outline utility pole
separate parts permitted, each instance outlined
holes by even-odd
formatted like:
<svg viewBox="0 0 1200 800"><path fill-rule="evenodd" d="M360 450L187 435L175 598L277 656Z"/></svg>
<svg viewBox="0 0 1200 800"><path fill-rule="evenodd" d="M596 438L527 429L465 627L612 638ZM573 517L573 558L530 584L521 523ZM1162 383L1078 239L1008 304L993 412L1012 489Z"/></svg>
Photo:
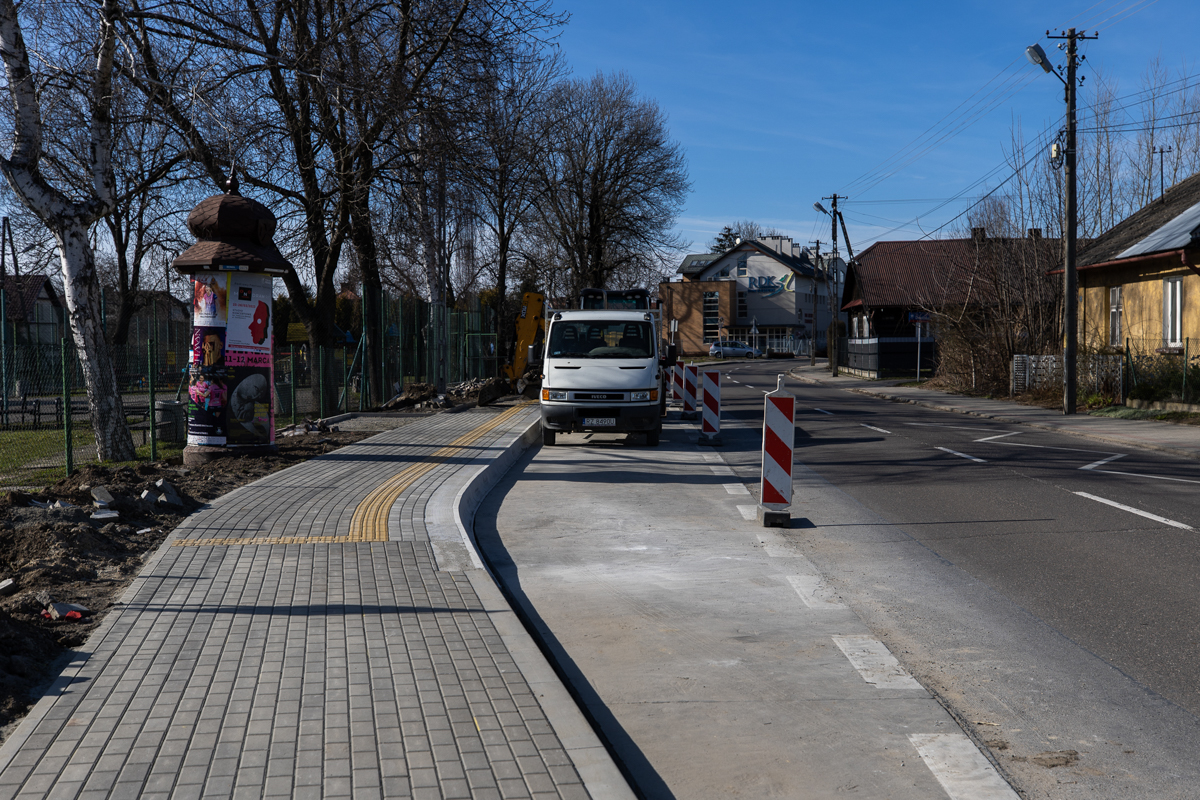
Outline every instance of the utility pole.
<svg viewBox="0 0 1200 800"><path fill-rule="evenodd" d="M839 199L849 199L844 196L840 196L835 193L831 196L821 198L831 200L832 208L830 213L832 238L831 262L833 266L834 274L833 287L829 287L829 276L827 270L826 275L827 289L830 293L830 299L833 335L829 337L828 348L831 367L831 375L836 378L839 374L838 355L838 349L840 345L840 309L836 295L839 279L836 264L838 253L837 237L838 229L838 216L837 203Z"/></svg>
<svg viewBox="0 0 1200 800"><path fill-rule="evenodd" d="M1047 30L1047 38L1066 40L1067 59L1065 85L1067 112L1066 148L1064 163L1064 175L1066 187L1065 209L1064 274L1064 389L1063 412L1065 416L1076 413L1077 397L1077 376L1076 372L1078 324L1078 298L1076 260L1077 219L1076 122L1077 69L1078 65L1077 42L1081 39L1096 39L1097 35L1088 36L1072 27L1058 36L1051 36Z"/></svg>
<svg viewBox="0 0 1200 800"><path fill-rule="evenodd" d="M811 304L811 317L810 366L815 366L816 357L815 353L817 322L817 272L820 262L820 239L810 243L815 245L815 257L813 269Z"/></svg>
<svg viewBox="0 0 1200 800"><path fill-rule="evenodd" d="M1164 148L1161 146L1156 150L1151 149L1152 154L1156 152L1160 157L1160 202L1165 204L1165 188L1164 165L1164 154L1173 152L1173 147L1168 147Z"/></svg>

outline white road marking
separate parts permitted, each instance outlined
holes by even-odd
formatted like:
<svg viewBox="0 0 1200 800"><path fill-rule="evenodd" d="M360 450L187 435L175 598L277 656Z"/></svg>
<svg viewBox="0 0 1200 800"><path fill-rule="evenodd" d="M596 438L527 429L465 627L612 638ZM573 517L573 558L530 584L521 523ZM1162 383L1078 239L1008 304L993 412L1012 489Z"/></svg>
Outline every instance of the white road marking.
<svg viewBox="0 0 1200 800"><path fill-rule="evenodd" d="M961 733L941 734L909 734L908 738L951 800L1018 800L1018 795L999 775L992 765L973 742Z"/></svg>
<svg viewBox="0 0 1200 800"><path fill-rule="evenodd" d="M820 408L814 408L814 410L827 415L833 415L833 412L828 411Z"/></svg>
<svg viewBox="0 0 1200 800"><path fill-rule="evenodd" d="M1102 503L1170 526L1186 530L1194 530L1192 527L1186 524L1165 518L1136 508L1121 504L1111 500L1083 492L1074 492L1076 495Z"/></svg>
<svg viewBox="0 0 1200 800"><path fill-rule="evenodd" d="M713 453L710 451L705 451L703 455L704 460L708 462L722 462L723 460L719 454Z"/></svg>
<svg viewBox="0 0 1200 800"><path fill-rule="evenodd" d="M722 465L709 465L710 470L712 471L714 475L723 476L730 476L735 474L730 467Z"/></svg>
<svg viewBox="0 0 1200 800"><path fill-rule="evenodd" d="M1014 431L998 435L986 437L974 440L976 442L982 442L993 441L999 439L1024 433L1024 431Z"/></svg>
<svg viewBox="0 0 1200 800"><path fill-rule="evenodd" d="M1094 470L1095 468L1115 460L1125 457L1128 454L1116 454L1109 457L1078 468L1081 470Z"/></svg>
<svg viewBox="0 0 1200 800"><path fill-rule="evenodd" d="M847 606L836 600L826 598L831 591L824 586L819 576L815 575L793 575L786 578L808 608L819 610L834 610L845 609Z"/></svg>
<svg viewBox="0 0 1200 800"><path fill-rule="evenodd" d="M722 484L727 493L731 495L749 495L750 493L743 483L729 483L725 484Z"/></svg>
<svg viewBox="0 0 1200 800"><path fill-rule="evenodd" d="M890 431L874 426L863 423L859 423L864 427L886 434L890 435Z"/></svg>
<svg viewBox="0 0 1200 800"><path fill-rule="evenodd" d="M994 430L992 428L981 426L954 426L941 423L921 423L905 422L904 425L927 427L941 427L950 429L971 430Z"/></svg>
<svg viewBox="0 0 1200 800"><path fill-rule="evenodd" d="M742 516L744 520L753 521L757 519L757 505L737 505L737 509Z"/></svg>
<svg viewBox="0 0 1200 800"><path fill-rule="evenodd" d="M867 635L856 635L852 636L833 636L833 640L866 682L882 689L924 689L921 685L905 671L883 643Z"/></svg>
<svg viewBox="0 0 1200 800"><path fill-rule="evenodd" d="M1192 479L1175 478L1175 477L1146 474L1109 470L1096 469L1095 472L1106 474L1112 474L1151 479L1187 483L1200 484L1200 481Z"/></svg>
<svg viewBox="0 0 1200 800"><path fill-rule="evenodd" d="M944 447L935 447L935 449L942 451L979 463L987 463L986 460L975 457Z"/></svg>

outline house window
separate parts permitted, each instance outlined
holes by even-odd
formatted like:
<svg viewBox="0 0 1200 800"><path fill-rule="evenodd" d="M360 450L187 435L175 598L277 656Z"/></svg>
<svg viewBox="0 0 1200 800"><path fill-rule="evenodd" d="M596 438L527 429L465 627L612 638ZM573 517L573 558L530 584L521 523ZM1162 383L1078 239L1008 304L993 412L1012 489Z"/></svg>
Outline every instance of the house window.
<svg viewBox="0 0 1200 800"><path fill-rule="evenodd" d="M737 294L737 318L744 318L748 316L748 309L746 297L746 292L739 291Z"/></svg>
<svg viewBox="0 0 1200 800"><path fill-rule="evenodd" d="M1182 327L1182 278L1166 278L1163 287L1164 310L1163 317L1163 332L1165 347L1179 347L1183 346Z"/></svg>
<svg viewBox="0 0 1200 800"><path fill-rule="evenodd" d="M743 255L737 261L736 273L738 277L744 277L748 275L747 260L747 256Z"/></svg>
<svg viewBox="0 0 1200 800"><path fill-rule="evenodd" d="M1122 343L1122 287L1110 287L1109 345L1119 347Z"/></svg>
<svg viewBox="0 0 1200 800"><path fill-rule="evenodd" d="M720 325L719 306L720 292L703 292L703 337L704 343L710 343L719 339Z"/></svg>

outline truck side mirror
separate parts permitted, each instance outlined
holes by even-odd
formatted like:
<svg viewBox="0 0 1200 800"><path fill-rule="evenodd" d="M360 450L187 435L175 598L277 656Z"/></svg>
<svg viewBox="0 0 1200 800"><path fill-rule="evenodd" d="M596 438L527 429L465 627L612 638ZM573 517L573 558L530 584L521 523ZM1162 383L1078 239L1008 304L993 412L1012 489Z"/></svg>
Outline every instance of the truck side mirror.
<svg viewBox="0 0 1200 800"><path fill-rule="evenodd" d="M528 346L527 355L527 364L534 366L540 365L542 362L542 346L539 344L532 344Z"/></svg>
<svg viewBox="0 0 1200 800"><path fill-rule="evenodd" d="M678 356L677 345L673 344L669 344L666 349L663 366L669 368L675 366L678 360Z"/></svg>

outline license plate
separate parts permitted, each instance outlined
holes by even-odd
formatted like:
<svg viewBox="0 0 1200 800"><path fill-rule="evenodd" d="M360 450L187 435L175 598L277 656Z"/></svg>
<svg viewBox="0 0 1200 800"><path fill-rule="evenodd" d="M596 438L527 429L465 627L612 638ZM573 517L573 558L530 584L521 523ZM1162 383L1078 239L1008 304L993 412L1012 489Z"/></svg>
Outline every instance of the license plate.
<svg viewBox="0 0 1200 800"><path fill-rule="evenodd" d="M583 423L584 426L600 427L616 427L616 418L584 418Z"/></svg>

